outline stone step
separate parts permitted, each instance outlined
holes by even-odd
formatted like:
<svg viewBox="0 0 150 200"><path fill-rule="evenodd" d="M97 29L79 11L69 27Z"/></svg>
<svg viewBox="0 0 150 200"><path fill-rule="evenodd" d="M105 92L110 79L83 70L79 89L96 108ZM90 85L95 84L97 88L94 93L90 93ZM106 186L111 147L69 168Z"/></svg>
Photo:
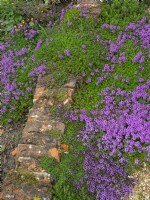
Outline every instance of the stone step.
<svg viewBox="0 0 150 200"><path fill-rule="evenodd" d="M62 151L59 149L55 147L50 147L40 146L28 144L19 144L17 148L15 148L15 149L12 153L13 156L15 156L16 167L16 169L19 165L18 161L19 157L30 157L37 160L41 158L41 156L47 156L51 158L53 157L54 158L58 161L56 162L60 162L60 155Z"/></svg>
<svg viewBox="0 0 150 200"><path fill-rule="evenodd" d="M17 170L19 171L11 170L8 175L4 180L3 185L3 191L1 194L1 200L33 200L34 197L40 197L41 199L50 200L52 199L52 195L51 190L52 186L51 183L51 179L50 174L48 174L44 172L36 172L32 173L27 171L23 171Z"/></svg>
<svg viewBox="0 0 150 200"><path fill-rule="evenodd" d="M17 148L11 153L15 156L16 160L20 157L31 157L33 158L38 159L42 156L45 155L47 155L48 150L49 149L44 146L27 144L19 144Z"/></svg>
<svg viewBox="0 0 150 200"><path fill-rule="evenodd" d="M16 165L16 169L22 170L26 170L34 172L45 172L45 170L43 170L43 169L39 167L39 160L36 159L31 157L18 157L16 161L17 162Z"/></svg>
<svg viewBox="0 0 150 200"><path fill-rule="evenodd" d="M51 120L47 120L43 122L44 121L39 121L35 120L37 121L32 121L28 122L30 121L27 122L25 127L23 131L23 135L27 133L34 132L40 132L42 133L54 130L59 131L63 134L65 129L65 127L64 123L60 122L61 121Z"/></svg>
<svg viewBox="0 0 150 200"><path fill-rule="evenodd" d="M43 200L52 200L52 180L50 174L46 173L43 169L39 167L39 161L42 155L46 155L49 157L55 158L57 162L60 162L60 157L62 150L56 147L60 146L60 139L64 133L65 129L65 125L61 121L62 119L60 113L56 110L60 116L59 118L55 117L54 121L51 112L50 114L50 109L55 106L66 108L70 107L75 89L76 81L72 80L63 86L50 89L44 85L45 77L41 77L43 78L38 78L38 83L35 92L32 109L30 109L27 122L25 127L23 131L21 142L17 147L12 153L15 157L16 166L16 170L11 170L7 175L3 182L2 192L0 194L0 200L33 200L34 197L39 197ZM68 152L68 146L64 144L64 149ZM0 126L0 134L4 133L2 132Z"/></svg>
<svg viewBox="0 0 150 200"><path fill-rule="evenodd" d="M47 111L42 111L39 109L31 109L28 115L28 119L27 120L28 122L33 121L43 121L50 120L50 112L49 114L45 112Z"/></svg>
<svg viewBox="0 0 150 200"><path fill-rule="evenodd" d="M64 87L71 88L75 88L76 86L76 80L74 80L76 79L72 80L64 85Z"/></svg>
<svg viewBox="0 0 150 200"><path fill-rule="evenodd" d="M36 132L28 132L30 133L26 132L28 133L24 133L22 137L20 142L23 144L41 145L43 146L54 147L57 145L57 140L52 138L50 135L51 134L46 133Z"/></svg>

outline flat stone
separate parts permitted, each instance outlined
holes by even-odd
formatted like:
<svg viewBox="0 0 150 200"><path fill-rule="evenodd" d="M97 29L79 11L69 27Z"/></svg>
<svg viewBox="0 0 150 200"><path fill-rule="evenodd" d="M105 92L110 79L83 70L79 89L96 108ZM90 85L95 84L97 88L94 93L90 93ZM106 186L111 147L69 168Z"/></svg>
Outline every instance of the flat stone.
<svg viewBox="0 0 150 200"><path fill-rule="evenodd" d="M16 159L18 159L18 157L32 157L36 159L40 158L42 155L46 155L47 154L47 150L46 147L37 145L25 144L19 144L17 148L16 149L17 153L16 154Z"/></svg>
<svg viewBox="0 0 150 200"><path fill-rule="evenodd" d="M67 93L70 100L72 101L73 96L74 92L74 89L68 88L68 89Z"/></svg>
<svg viewBox="0 0 150 200"><path fill-rule="evenodd" d="M54 101L50 100L49 99L47 103L49 106L53 106L54 105Z"/></svg>
<svg viewBox="0 0 150 200"><path fill-rule="evenodd" d="M38 100L41 96L47 92L47 89L45 87L37 85L37 86L35 90L35 94L33 100L34 102Z"/></svg>
<svg viewBox="0 0 150 200"><path fill-rule="evenodd" d="M22 137L21 142L21 143L28 144L42 145L42 146L46 145L44 146L51 146L51 147L56 145L54 141L47 133L42 133L41 135L41 132L25 132Z"/></svg>
<svg viewBox="0 0 150 200"><path fill-rule="evenodd" d="M38 181L46 183L50 183L51 179L50 174L49 174L45 172L33 172L33 173Z"/></svg>
<svg viewBox="0 0 150 200"><path fill-rule="evenodd" d="M12 170L9 172L9 176L8 176L4 179L3 186L3 191L1 195L2 198L0 199L5 200L11 200L9 199L18 200L33 200L34 197L39 197L42 199L51 200L52 198L51 187L52 189L50 174L43 172L37 172L31 173L33 178L34 176L35 178L36 183L35 184L33 183L30 184L28 180L24 179L24 173L21 175L19 171L16 171ZM12 178L13 177L19 178L23 180L23 183L19 185L14 184L14 179L13 181ZM19 176L17 175L19 172ZM15 180L16 182L17 180L17 179ZM25 170L24 172L26 172ZM27 172L28 174L28 171Z"/></svg>
<svg viewBox="0 0 150 200"><path fill-rule="evenodd" d="M73 80L69 82L64 85L64 87L71 88L75 88L76 84L76 80Z"/></svg>
<svg viewBox="0 0 150 200"><path fill-rule="evenodd" d="M52 130L56 130L62 132L60 133L64 134L65 128L65 124L59 121L51 120Z"/></svg>
<svg viewBox="0 0 150 200"><path fill-rule="evenodd" d="M39 167L38 162L39 161L31 157L19 157L17 161L18 161L17 165L17 169L22 170L26 170L34 172L40 172L44 171L43 169Z"/></svg>
<svg viewBox="0 0 150 200"><path fill-rule="evenodd" d="M3 128L0 128L0 137L3 133L4 135L4 131L5 132Z"/></svg>
<svg viewBox="0 0 150 200"><path fill-rule="evenodd" d="M61 151L59 149L55 148L50 148L52 149L49 149L48 153L49 157L55 158L57 162L60 162L60 157Z"/></svg>
<svg viewBox="0 0 150 200"><path fill-rule="evenodd" d="M26 133L35 132L39 132L40 127L42 126L42 122L36 121L28 121L26 124L25 128L23 130L23 134Z"/></svg>
<svg viewBox="0 0 150 200"><path fill-rule="evenodd" d="M30 111L28 117L28 121L32 121L39 120L40 118L41 121L45 120L49 120L50 118L47 112L46 111L45 109L44 111L40 109L33 109L31 110Z"/></svg>
<svg viewBox="0 0 150 200"><path fill-rule="evenodd" d="M46 121L43 123L42 124L40 128L40 131L43 132L51 131L53 128L53 123L52 125L51 121Z"/></svg>

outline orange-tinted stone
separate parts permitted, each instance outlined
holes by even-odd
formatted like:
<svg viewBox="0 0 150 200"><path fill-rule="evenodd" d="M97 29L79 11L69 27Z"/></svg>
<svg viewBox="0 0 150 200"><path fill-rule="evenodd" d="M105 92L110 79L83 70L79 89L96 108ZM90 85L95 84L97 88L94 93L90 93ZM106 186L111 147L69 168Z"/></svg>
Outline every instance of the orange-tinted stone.
<svg viewBox="0 0 150 200"><path fill-rule="evenodd" d="M17 149L15 148L12 152L11 154L14 156L17 154Z"/></svg>
<svg viewBox="0 0 150 200"><path fill-rule="evenodd" d="M61 144L61 148L62 147L64 151L68 152L69 150L69 145L65 144Z"/></svg>
<svg viewBox="0 0 150 200"><path fill-rule="evenodd" d="M50 157L52 157L56 159L58 163L59 161L60 163L60 157L61 151L56 148L53 148L49 149L48 153Z"/></svg>

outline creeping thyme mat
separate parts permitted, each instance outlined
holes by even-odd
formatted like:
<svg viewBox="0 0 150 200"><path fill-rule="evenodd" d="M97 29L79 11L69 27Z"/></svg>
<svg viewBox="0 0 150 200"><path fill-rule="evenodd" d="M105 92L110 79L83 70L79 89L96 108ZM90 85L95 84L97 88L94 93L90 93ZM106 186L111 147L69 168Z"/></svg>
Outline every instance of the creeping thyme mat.
<svg viewBox="0 0 150 200"><path fill-rule="evenodd" d="M3 122L5 123L20 119L23 115L17 115L18 111L24 112L31 106L31 102L27 104L27 99L32 99L34 89L37 77L49 73L54 77L54 84L60 85L66 82L69 75L75 76L78 81L75 95L73 105L65 115L66 131L62 142L69 145L69 153L62 155L60 164L48 158L41 158L41 166L49 172L52 176L54 181L53 196L54 200L94 199L101 200L115 200L128 197L132 192L133 187L137 183L135 178L131 176L134 171L142 169L143 164L149 165L150 122L150 70L149 66L150 50L149 41L150 43L150 26L149 15L142 12L136 3L135 8L131 2L130 9L132 9L130 20L126 15L126 11L120 12L116 11L116 16L113 16L113 11L118 8L107 5L103 7L101 16L96 20L89 14L89 10L81 6L77 9L71 8L67 11L63 9L60 16L61 25L55 24L52 29L45 29L40 39L37 30L33 31L30 27L23 28L19 31L15 32L16 41L22 38L22 43L26 44L26 47L21 46L20 50L15 51L11 49L9 43L1 44L2 54L2 106ZM139 193L139 197L143 200L148 198ZM29 46L26 41L33 41ZM117 0L116 7L120 4ZM46 86L50 88L48 81ZM136 18L137 11L139 14ZM48 27L53 24L49 23ZM28 39L24 40L24 36ZM31 40L35 37L35 41Z"/></svg>

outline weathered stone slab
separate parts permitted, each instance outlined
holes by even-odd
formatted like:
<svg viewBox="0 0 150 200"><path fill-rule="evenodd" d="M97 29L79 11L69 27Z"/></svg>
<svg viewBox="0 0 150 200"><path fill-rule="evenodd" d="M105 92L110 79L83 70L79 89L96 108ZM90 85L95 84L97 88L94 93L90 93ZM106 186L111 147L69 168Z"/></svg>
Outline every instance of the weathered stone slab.
<svg viewBox="0 0 150 200"><path fill-rule="evenodd" d="M71 81L65 84L64 87L71 88L75 88L76 84L76 80L71 80Z"/></svg>
<svg viewBox="0 0 150 200"><path fill-rule="evenodd" d="M31 157L20 157L17 159L17 163L18 162L16 167L18 168L16 169L22 170L26 170L34 172L41 172L45 171L43 169L39 167L38 162L39 161Z"/></svg>
<svg viewBox="0 0 150 200"><path fill-rule="evenodd" d="M47 134L49 133L34 132L25 132L22 137L21 142L21 143L25 144L29 144L40 145L45 146L43 145L51 147L56 145L56 144L52 138L51 139L50 135Z"/></svg>
<svg viewBox="0 0 150 200"><path fill-rule="evenodd" d="M36 89L35 90L35 96L34 94L33 102L36 102L43 94L47 93L47 89L45 87L37 85Z"/></svg>
<svg viewBox="0 0 150 200"><path fill-rule="evenodd" d="M0 137L3 133L4 135L4 129L2 128L0 128Z"/></svg>
<svg viewBox="0 0 150 200"><path fill-rule="evenodd" d="M46 155L47 154L47 150L46 147L42 146L33 145L29 144L19 144L17 148L14 150L16 151L14 155L14 157L15 155L17 160L19 156L20 157L31 157L37 159L41 157L42 155Z"/></svg>
<svg viewBox="0 0 150 200"><path fill-rule="evenodd" d="M67 92L68 96L68 100L69 98L72 102L73 95L74 93L74 89L70 88L69 87Z"/></svg>
<svg viewBox="0 0 150 200"><path fill-rule="evenodd" d="M56 130L61 132L60 133L64 134L65 128L65 124L59 121L51 120L50 122L52 126L52 130Z"/></svg>
<svg viewBox="0 0 150 200"><path fill-rule="evenodd" d="M13 170L9 172L9 176L6 177L3 184L3 191L1 194L1 199L4 200L33 200L34 197L39 197L42 199L51 200L52 198L51 187L51 180L50 175L44 172L37 172L33 173L26 171L15 171Z"/></svg>
<svg viewBox="0 0 150 200"><path fill-rule="evenodd" d="M40 127L42 126L42 122L36 121L28 121L26 124L26 125L23 131L23 136L24 134L24 133L37 132L39 132Z"/></svg>
<svg viewBox="0 0 150 200"><path fill-rule="evenodd" d="M41 109L35 109L33 110L34 109L30 110L28 118L28 121L33 121L37 120L42 121L49 120L50 118L48 114L48 112L47 114L45 110L45 112L40 110Z"/></svg>

